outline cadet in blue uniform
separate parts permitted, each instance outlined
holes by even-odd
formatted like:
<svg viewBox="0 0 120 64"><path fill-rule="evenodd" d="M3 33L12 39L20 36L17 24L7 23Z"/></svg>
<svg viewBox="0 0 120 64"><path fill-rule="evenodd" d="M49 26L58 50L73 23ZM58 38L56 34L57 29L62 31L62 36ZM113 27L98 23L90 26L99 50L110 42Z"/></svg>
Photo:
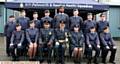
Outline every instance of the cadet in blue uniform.
<svg viewBox="0 0 120 64"><path fill-rule="evenodd" d="M48 20L48 22L49 20L51 24L51 28L53 28L53 18L50 17L50 11L48 10L46 10L44 11L45 17L43 17L41 18L42 24L43 25L44 21ZM44 26L42 26L42 27L43 27Z"/></svg>
<svg viewBox="0 0 120 64"><path fill-rule="evenodd" d="M54 38L54 30L50 28L51 24L50 26L50 21L46 20L45 20L43 24L44 24L44 28L41 29L40 32L39 45L41 45L39 49L40 49L40 53L42 53L42 55L43 57L42 56L43 60L47 59L48 64L51 64L51 57L52 49Z"/></svg>
<svg viewBox="0 0 120 64"><path fill-rule="evenodd" d="M65 7L61 6L59 8L59 13L54 16L54 22L55 28L58 28L59 26L60 21L64 20L62 21L64 21L66 25L65 28L69 29L69 16L65 13L64 12L64 8Z"/></svg>
<svg viewBox="0 0 120 64"><path fill-rule="evenodd" d="M39 13L35 12L33 14L33 20L35 24L35 27L38 29L42 28L41 27L41 22L42 21L38 20L38 14Z"/></svg>
<svg viewBox="0 0 120 64"><path fill-rule="evenodd" d="M71 31L71 38L70 36L71 42L71 48L73 52L74 61L76 64L80 64L81 62L81 54L83 50L84 38L84 36L81 30L80 29L79 23L77 26L77 24L73 26L73 31Z"/></svg>
<svg viewBox="0 0 120 64"><path fill-rule="evenodd" d="M74 16L70 17L70 24L69 22L70 26L70 29L73 29L73 26L77 24L79 24L81 28L82 31L83 20L82 17L78 16L79 12L78 9L74 9L73 11L73 15Z"/></svg>
<svg viewBox="0 0 120 64"><path fill-rule="evenodd" d="M64 21L60 21L59 28L55 29L55 51L57 58L56 59L57 61L55 62L59 63L64 64L64 59L65 61L64 56L66 46L66 44L68 41L68 31L69 30L65 29L65 22Z"/></svg>
<svg viewBox="0 0 120 64"><path fill-rule="evenodd" d="M98 64L98 60L100 52L100 44L98 35L96 31L95 27L91 27L90 29L90 33L87 33L86 37L87 43L86 41L87 45L87 49L88 59L88 64L91 64L92 56L92 50L96 50L94 51L96 52L94 58L94 63L97 64Z"/></svg>
<svg viewBox="0 0 120 64"><path fill-rule="evenodd" d="M39 31L36 27L35 29L35 25L34 21L30 21L29 26L30 24L30 29L29 27L26 31L26 36L29 43L28 45L29 45L28 53L30 58L28 59L32 60L35 59L36 52L38 39Z"/></svg>
<svg viewBox="0 0 120 64"><path fill-rule="evenodd" d="M27 16L26 18L26 14L25 10L22 10L20 13L21 16L17 18L17 23L18 23L22 26L22 30L27 30L25 29L29 28L29 20L30 20Z"/></svg>
<svg viewBox="0 0 120 64"><path fill-rule="evenodd" d="M109 61L111 63L115 64L114 60L115 60L116 51L117 49L114 41L113 40L109 31L109 28L107 27L106 26L103 30L103 31L100 35L102 46L101 45L102 49L102 62L106 64L106 58L109 51L111 51L111 55Z"/></svg>
<svg viewBox="0 0 120 64"><path fill-rule="evenodd" d="M6 37L6 52L9 57L10 55L9 51L10 53L9 49L10 41L12 34L12 33L15 29L16 24L15 19L13 15L9 16L9 19L6 25L5 24L4 33Z"/></svg>
<svg viewBox="0 0 120 64"><path fill-rule="evenodd" d="M22 44L24 40L24 31L21 30L21 25L20 24L16 24L16 29L12 34L10 46L10 50L12 57L14 61L17 60L19 60L19 56L22 54L20 54L22 51L22 47L23 49ZM15 50L16 50L16 51L15 52Z"/></svg>
<svg viewBox="0 0 120 64"><path fill-rule="evenodd" d="M101 15L100 13L100 21L97 22L97 29L98 33L101 33L106 26L109 26L109 22L106 20L106 16L103 12Z"/></svg>

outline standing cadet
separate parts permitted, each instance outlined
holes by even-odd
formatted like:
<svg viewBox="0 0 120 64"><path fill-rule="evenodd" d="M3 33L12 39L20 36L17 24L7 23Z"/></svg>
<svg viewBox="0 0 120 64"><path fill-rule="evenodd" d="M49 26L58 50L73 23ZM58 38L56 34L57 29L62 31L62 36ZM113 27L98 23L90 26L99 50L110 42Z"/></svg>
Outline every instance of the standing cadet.
<svg viewBox="0 0 120 64"><path fill-rule="evenodd" d="M33 20L35 24L35 27L39 29L41 28L41 22L42 21L38 20L38 14L39 13L35 12L33 14Z"/></svg>
<svg viewBox="0 0 120 64"><path fill-rule="evenodd" d="M56 60L57 64L62 63L60 64L64 64L64 59L65 61L64 56L65 51L66 47L66 43L68 42L68 31L69 30L65 29L65 21L60 21L59 26L59 28L55 29L55 51L57 59L56 57L57 62Z"/></svg>
<svg viewBox="0 0 120 64"><path fill-rule="evenodd" d="M35 58L37 46L38 37L39 33L39 31L36 27L35 29L35 25L34 21L30 21L29 23L30 27L26 30L26 36L29 43L28 42L29 47L28 52L30 58L28 59L30 60L34 60Z"/></svg>
<svg viewBox="0 0 120 64"><path fill-rule="evenodd" d="M54 30L50 28L51 25L50 25L50 21L46 20L44 22L43 24L44 24L44 28L40 30L40 38L39 38L39 43L42 46L39 48L41 53L42 52L42 56L44 56L42 57L44 61L45 59L47 59L48 64L51 64L51 53L52 53L53 40L54 41ZM44 58L43 57L44 57Z"/></svg>
<svg viewBox="0 0 120 64"><path fill-rule="evenodd" d="M111 51L111 55L109 61L111 63L115 64L115 62L114 62L117 48L114 41L113 40L109 31L109 29L110 28L106 27L103 29L103 31L100 35L102 46L101 45L102 49L102 63L105 63L106 64L106 58L109 51Z"/></svg>
<svg viewBox="0 0 120 64"><path fill-rule="evenodd" d="M74 62L77 64L81 64L81 56L83 49L84 40L84 36L81 30L80 29L79 23L77 26L77 24L73 26L73 31L71 31L71 38L70 36L71 42L71 48L73 52L72 53L74 57Z"/></svg>
<svg viewBox="0 0 120 64"><path fill-rule="evenodd" d="M101 33L106 26L109 26L109 22L106 20L106 16L103 12L101 15L100 13L100 21L97 22L97 29L98 33Z"/></svg>
<svg viewBox="0 0 120 64"><path fill-rule="evenodd" d="M69 27L69 16L65 13L64 12L64 8L65 7L61 6L59 8L59 13L54 16L54 22L55 28L58 28L59 26L60 21L64 20L62 21L64 21L66 26L64 27L68 29Z"/></svg>
<svg viewBox="0 0 120 64"><path fill-rule="evenodd" d="M22 52L22 47L23 49L22 44L24 40L24 31L21 30L21 25L20 24L16 24L16 29L12 34L10 46L10 50L13 60L14 61L19 60L19 56L20 56Z"/></svg>
<svg viewBox="0 0 120 64"><path fill-rule="evenodd" d="M82 25L83 21L82 17L78 16L79 12L78 9L74 9L73 11L73 15L74 16L70 17L70 24L69 22L70 26L70 29L73 29L73 26L77 24L79 24L79 25L81 28L82 30Z"/></svg>
<svg viewBox="0 0 120 64"><path fill-rule="evenodd" d="M41 18L42 24L42 28L43 26L43 21L47 20L50 21L52 29L53 27L53 18L50 17L50 11L48 10L46 10L45 9L44 14L46 16Z"/></svg>
<svg viewBox="0 0 120 64"><path fill-rule="evenodd" d="M10 56L9 45L10 45L10 41L12 34L12 33L15 29L16 24L15 19L16 18L12 15L8 17L10 18L9 19L6 25L5 26L4 31L6 38L6 50L7 56Z"/></svg>
<svg viewBox="0 0 120 64"><path fill-rule="evenodd" d="M95 27L91 27L90 29L90 33L88 33L86 34L86 38L87 42L85 43L87 43L87 47L88 59L88 64L91 64L92 56L92 50L96 50L94 51L96 52L94 58L94 63L97 64L98 64L98 60L100 52L100 44L98 35L96 31Z"/></svg>
<svg viewBox="0 0 120 64"><path fill-rule="evenodd" d="M23 11L20 11L20 16L21 17L17 18L17 23L18 23L22 26L22 30L24 30L25 31L28 27L29 29L29 20L30 20L27 16L26 18L26 14L25 10L21 10Z"/></svg>

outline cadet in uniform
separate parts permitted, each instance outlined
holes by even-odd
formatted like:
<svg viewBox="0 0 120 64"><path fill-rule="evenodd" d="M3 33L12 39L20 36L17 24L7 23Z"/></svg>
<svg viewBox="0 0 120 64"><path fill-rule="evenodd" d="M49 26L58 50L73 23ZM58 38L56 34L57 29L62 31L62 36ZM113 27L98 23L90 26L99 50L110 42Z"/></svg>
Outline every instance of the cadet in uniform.
<svg viewBox="0 0 120 64"><path fill-rule="evenodd" d="M63 20L64 21L66 26L64 27L68 29L69 29L69 16L65 13L64 12L64 8L65 7L61 6L59 8L59 13L54 16L54 22L55 28L58 28L59 26L60 21Z"/></svg>
<svg viewBox="0 0 120 64"><path fill-rule="evenodd" d="M98 64L98 60L100 52L100 44L98 35L96 31L95 27L91 27L90 29L90 33L88 33L86 34L86 38L87 42L85 43L87 43L87 47L88 59L88 64L91 64L92 56L92 50L95 50L94 63L97 64Z"/></svg>
<svg viewBox="0 0 120 64"><path fill-rule="evenodd" d="M73 11L73 15L74 16L70 17L70 24L69 22L70 26L70 29L73 29L73 26L77 24L79 24L79 25L81 28L82 29L83 20L82 17L78 16L79 12L78 9L74 9Z"/></svg>
<svg viewBox="0 0 120 64"><path fill-rule="evenodd" d="M52 29L53 27L53 18L50 17L50 11L49 10L45 10L44 13L45 17L43 17L41 18L42 24L43 25L43 22L46 20L50 21ZM43 28L43 26L41 27Z"/></svg>
<svg viewBox="0 0 120 64"><path fill-rule="evenodd" d="M54 38L54 30L50 28L51 25L49 24L51 24L49 20L45 20L43 24L44 24L44 28L41 29L40 32L39 45L40 45L39 50L40 48L40 53L42 53L42 55L43 57L42 56L43 60L47 59L48 64L51 64L51 57L52 49Z"/></svg>
<svg viewBox="0 0 120 64"><path fill-rule="evenodd" d="M42 21L38 20L38 14L39 13L35 12L33 14L33 20L35 24L35 27L39 29L41 28L41 22Z"/></svg>
<svg viewBox="0 0 120 64"><path fill-rule="evenodd" d="M84 36L81 30L80 29L79 23L77 26L77 24L73 26L73 31L71 31L71 38L70 36L71 42L71 48L73 52L74 53L72 53L74 58L74 62L77 64L80 64L81 62L81 56L83 49L84 40Z"/></svg>
<svg viewBox="0 0 120 64"><path fill-rule="evenodd" d="M114 60L115 60L116 51L117 49L114 41L113 40L109 31L109 28L107 27L106 26L103 30L103 31L100 35L102 46L101 45L102 49L102 63L105 63L106 64L106 58L109 51L111 51L111 55L109 61L111 63L115 64Z"/></svg>
<svg viewBox="0 0 120 64"><path fill-rule="evenodd" d="M6 37L6 52L8 56L10 56L9 45L10 45L10 41L12 34L12 33L15 29L16 24L15 19L16 18L12 15L8 17L10 18L9 19L6 25L5 24L4 33Z"/></svg>
<svg viewBox="0 0 120 64"><path fill-rule="evenodd" d="M103 12L101 15L100 13L100 21L97 22L97 29L98 33L101 33L106 26L109 26L109 22L106 20L106 16Z"/></svg>
<svg viewBox="0 0 120 64"><path fill-rule="evenodd" d="M20 24L16 24L16 29L12 34L10 46L10 50L12 57L14 61L17 60L19 60L19 56L22 54L20 54L22 51L22 47L23 49L22 44L24 40L24 31L21 30L21 25Z"/></svg>
<svg viewBox="0 0 120 64"><path fill-rule="evenodd" d="M64 56L65 51L66 47L66 43L68 42L68 31L69 30L65 29L65 22L64 21L60 21L59 28L55 29L55 51L57 58L56 59L57 61L55 62L59 63L64 64L64 59L65 61Z"/></svg>
<svg viewBox="0 0 120 64"><path fill-rule="evenodd" d="M33 60L35 59L35 58L37 46L38 37L39 33L39 31L36 27L35 29L35 25L34 21L30 21L29 26L30 24L30 29L29 27L26 31L26 36L29 43L28 42L29 47L28 52L30 58L28 59Z"/></svg>

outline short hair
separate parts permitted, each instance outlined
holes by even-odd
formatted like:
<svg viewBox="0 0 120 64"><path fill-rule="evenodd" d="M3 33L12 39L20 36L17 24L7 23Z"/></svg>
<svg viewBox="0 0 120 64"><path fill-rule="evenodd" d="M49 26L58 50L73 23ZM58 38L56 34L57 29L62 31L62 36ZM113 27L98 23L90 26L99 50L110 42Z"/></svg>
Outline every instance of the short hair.
<svg viewBox="0 0 120 64"><path fill-rule="evenodd" d="M104 30L108 29L108 26L107 26L102 29Z"/></svg>
<svg viewBox="0 0 120 64"><path fill-rule="evenodd" d="M50 11L49 10L45 10L44 13L50 13Z"/></svg>
<svg viewBox="0 0 120 64"><path fill-rule="evenodd" d="M33 12L33 14L38 14L38 12Z"/></svg>
<svg viewBox="0 0 120 64"><path fill-rule="evenodd" d="M75 11L80 11L77 9L73 9L73 13Z"/></svg>
<svg viewBox="0 0 120 64"><path fill-rule="evenodd" d="M25 11L25 10L21 10L20 13L26 12Z"/></svg>
<svg viewBox="0 0 120 64"><path fill-rule="evenodd" d="M16 27L22 26L18 23L16 23Z"/></svg>
<svg viewBox="0 0 120 64"><path fill-rule="evenodd" d="M105 13L101 13L100 16L101 18L104 14L105 17Z"/></svg>
<svg viewBox="0 0 120 64"><path fill-rule="evenodd" d="M9 18L14 18L14 15L10 15Z"/></svg>
<svg viewBox="0 0 120 64"><path fill-rule="evenodd" d="M34 20L33 20L28 23L30 24L34 23Z"/></svg>
<svg viewBox="0 0 120 64"><path fill-rule="evenodd" d="M64 6L59 6L59 9L64 8Z"/></svg>
<svg viewBox="0 0 120 64"><path fill-rule="evenodd" d="M87 16L92 15L92 13L88 13Z"/></svg>

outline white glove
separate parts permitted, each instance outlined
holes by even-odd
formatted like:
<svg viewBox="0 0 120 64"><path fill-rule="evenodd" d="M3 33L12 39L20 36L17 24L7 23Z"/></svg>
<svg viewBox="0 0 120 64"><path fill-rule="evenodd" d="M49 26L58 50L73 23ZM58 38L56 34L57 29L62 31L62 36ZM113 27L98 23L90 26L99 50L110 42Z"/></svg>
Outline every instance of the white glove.
<svg viewBox="0 0 120 64"><path fill-rule="evenodd" d="M21 43L19 43L18 46L21 46Z"/></svg>
<svg viewBox="0 0 120 64"><path fill-rule="evenodd" d="M113 45L113 49L116 49L118 47L114 46Z"/></svg>
<svg viewBox="0 0 120 64"><path fill-rule="evenodd" d="M89 49L90 48L93 46L89 45Z"/></svg>
<svg viewBox="0 0 120 64"><path fill-rule="evenodd" d="M59 45L59 42L56 42L56 45Z"/></svg>
<svg viewBox="0 0 120 64"><path fill-rule="evenodd" d="M13 43L11 43L10 46L13 46Z"/></svg>
<svg viewBox="0 0 120 64"><path fill-rule="evenodd" d="M68 42L68 38L66 38L65 41Z"/></svg>
<svg viewBox="0 0 120 64"><path fill-rule="evenodd" d="M109 46L106 46L107 49L110 49Z"/></svg>
<svg viewBox="0 0 120 64"><path fill-rule="evenodd" d="M97 45L98 48L100 48L100 45Z"/></svg>

